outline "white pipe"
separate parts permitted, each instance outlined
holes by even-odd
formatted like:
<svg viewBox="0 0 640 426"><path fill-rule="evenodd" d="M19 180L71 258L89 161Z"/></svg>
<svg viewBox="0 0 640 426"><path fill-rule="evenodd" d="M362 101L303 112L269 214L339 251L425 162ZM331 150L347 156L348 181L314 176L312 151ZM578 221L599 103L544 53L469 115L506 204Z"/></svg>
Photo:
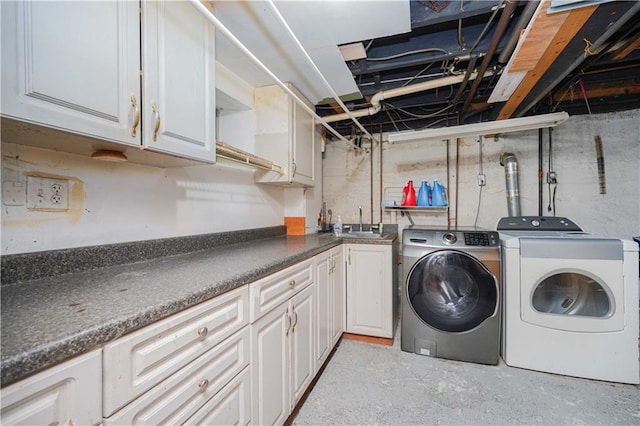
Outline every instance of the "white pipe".
<svg viewBox="0 0 640 426"><path fill-rule="evenodd" d="M350 114L356 117L370 116L375 114L380 111L381 107L380 101L386 99L429 90L459 83L463 81L465 77L465 73L449 76L419 83L378 92L371 98L370 102L372 106L368 108L347 113L342 113L322 117L329 123L344 120L350 118ZM470 73L469 80L474 80L477 76L477 72Z"/></svg>
<svg viewBox="0 0 640 426"><path fill-rule="evenodd" d="M333 134L341 140L348 144L350 143L345 137L340 134L302 100L290 89L270 70L245 46L215 17L207 7L202 4L200 0L189 0L196 9L206 18L263 71L281 88L293 98L296 103L304 109Z"/></svg>
<svg viewBox="0 0 640 426"><path fill-rule="evenodd" d="M283 26L287 31L311 66L331 93L333 97L345 112L348 118L351 118L356 125L373 141L376 140L373 135L368 132L357 119L355 115L353 115L337 94L316 65L303 46L275 5L272 0L267 0L267 2L276 16L277 16Z"/></svg>

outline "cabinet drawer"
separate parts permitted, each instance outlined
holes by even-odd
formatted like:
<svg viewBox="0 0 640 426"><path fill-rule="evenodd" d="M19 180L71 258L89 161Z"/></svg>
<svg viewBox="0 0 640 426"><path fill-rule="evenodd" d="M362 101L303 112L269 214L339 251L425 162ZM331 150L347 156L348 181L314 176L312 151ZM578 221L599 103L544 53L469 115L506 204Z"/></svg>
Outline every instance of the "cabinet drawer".
<svg viewBox="0 0 640 426"><path fill-rule="evenodd" d="M184 425L248 425L251 421L251 377L249 368L246 368L230 382L215 396L210 400L192 417Z"/></svg>
<svg viewBox="0 0 640 426"><path fill-rule="evenodd" d="M248 371L249 359L250 336L249 327L241 330L182 369L104 421L105 426L115 425L182 424L193 415L244 369Z"/></svg>
<svg viewBox="0 0 640 426"><path fill-rule="evenodd" d="M243 327L248 324L248 287L244 286L167 318L121 338L104 347L104 386L103 413L104 417L110 416L113 412L194 360Z"/></svg>
<svg viewBox="0 0 640 426"><path fill-rule="evenodd" d="M313 264L311 259L300 263L268 276L250 284L251 312L251 322L253 322L306 287L313 282Z"/></svg>
<svg viewBox="0 0 640 426"><path fill-rule="evenodd" d="M2 389L2 407L0 413L0 423L7 426L17 424L28 425L71 424L94 425L100 424L102 419L100 407L101 393L101 350L96 350L56 366Z"/></svg>

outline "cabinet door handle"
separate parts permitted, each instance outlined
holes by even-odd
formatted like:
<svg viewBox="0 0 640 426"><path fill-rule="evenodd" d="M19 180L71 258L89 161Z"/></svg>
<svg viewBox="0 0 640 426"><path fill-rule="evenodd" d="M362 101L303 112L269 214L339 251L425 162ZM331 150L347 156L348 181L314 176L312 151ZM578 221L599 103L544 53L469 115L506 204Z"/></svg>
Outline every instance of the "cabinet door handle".
<svg viewBox="0 0 640 426"><path fill-rule="evenodd" d="M286 313L285 313L287 320L287 324L286 331L285 335L288 336L291 328L291 317L288 312L288 308Z"/></svg>
<svg viewBox="0 0 640 426"><path fill-rule="evenodd" d="M137 127L140 121L140 112L137 103L136 95L132 94L130 99L131 101L131 105L134 109L135 112L134 119L131 129L131 136L135 138L137 133Z"/></svg>
<svg viewBox="0 0 640 426"><path fill-rule="evenodd" d="M203 379L198 382L198 387L201 392L204 392L208 386L209 382L207 379Z"/></svg>
<svg viewBox="0 0 640 426"><path fill-rule="evenodd" d="M296 311L295 310L295 306L292 305L292 311L295 317L295 319L292 325L291 326L291 332L293 333L297 324L298 320L298 316Z"/></svg>
<svg viewBox="0 0 640 426"><path fill-rule="evenodd" d="M155 117L155 122L152 139L155 141L157 140L157 136L160 126L160 115L158 111L158 109L155 103L153 103L152 106L152 110Z"/></svg>
<svg viewBox="0 0 640 426"><path fill-rule="evenodd" d="M199 327L197 331L198 336L203 339L207 336L208 332L208 328L206 327Z"/></svg>
<svg viewBox="0 0 640 426"><path fill-rule="evenodd" d="M350 266L351 264L351 249L349 249L348 256L348 262Z"/></svg>
<svg viewBox="0 0 640 426"><path fill-rule="evenodd" d="M296 284L295 280L291 279L293 280L290 280L289 284L290 288L294 289L292 288L294 288Z"/></svg>
<svg viewBox="0 0 640 426"><path fill-rule="evenodd" d="M295 175L297 170L297 165L294 161L292 165L293 166L292 169L293 167L292 174L292 178L296 176Z"/></svg>

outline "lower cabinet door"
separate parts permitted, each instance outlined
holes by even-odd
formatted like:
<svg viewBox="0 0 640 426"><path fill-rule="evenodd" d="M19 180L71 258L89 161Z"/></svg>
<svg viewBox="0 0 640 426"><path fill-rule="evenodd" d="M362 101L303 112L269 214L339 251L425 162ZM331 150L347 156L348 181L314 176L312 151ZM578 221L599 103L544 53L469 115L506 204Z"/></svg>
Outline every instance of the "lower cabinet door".
<svg viewBox="0 0 640 426"><path fill-rule="evenodd" d="M288 416L290 407L289 372L290 366L288 336L291 325L292 317L289 311L289 303L287 300L263 316L250 326L252 346L251 354L252 386L252 409L253 423L263 425L283 424Z"/></svg>
<svg viewBox="0 0 640 426"><path fill-rule="evenodd" d="M205 425L209 426L220 425L247 425L251 423L251 384L250 367L247 367L232 380L215 396L210 400L184 424L187 425Z"/></svg>
<svg viewBox="0 0 640 426"><path fill-rule="evenodd" d="M2 407L0 411L0 424L5 426L14 425L51 425L62 424L95 425L100 424L102 420L100 403L101 399L101 367L102 363L101 350L96 350L56 366L2 389Z"/></svg>
<svg viewBox="0 0 640 426"><path fill-rule="evenodd" d="M388 245L364 244L346 244L347 263L346 272L347 299L346 320L346 332L372 336L389 338L393 337L393 282L391 269L392 265L392 247Z"/></svg>
<svg viewBox="0 0 640 426"><path fill-rule="evenodd" d="M316 354L317 362L316 369L320 367L327 358L332 347L331 342L333 331L333 319L331 315L332 306L331 293L331 260L330 252L327 251L320 254L316 257L316 280L315 284L316 290L316 315L317 323Z"/></svg>
<svg viewBox="0 0 640 426"><path fill-rule="evenodd" d="M314 301L315 287L311 286L302 291L292 298L290 302L290 310L293 316L291 330L289 334L290 345L291 367L290 377L291 381L292 400L291 409L298 402L311 382L315 374L315 364L314 343L315 335L314 328L316 323L314 319L315 312L314 307Z"/></svg>
<svg viewBox="0 0 640 426"><path fill-rule="evenodd" d="M332 251L331 259L332 263L332 271L330 283L331 287L331 304L330 326L331 344L332 349L340 338L344 330L344 326L345 318L344 314L346 309L345 304L346 291L345 288L345 268L343 252L343 247L341 246Z"/></svg>

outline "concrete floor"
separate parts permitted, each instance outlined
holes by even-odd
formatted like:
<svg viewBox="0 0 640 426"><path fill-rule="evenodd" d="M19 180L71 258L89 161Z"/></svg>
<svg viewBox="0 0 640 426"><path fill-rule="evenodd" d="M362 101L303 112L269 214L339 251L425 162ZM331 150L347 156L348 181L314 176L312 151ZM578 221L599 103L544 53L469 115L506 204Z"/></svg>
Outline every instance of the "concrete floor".
<svg viewBox="0 0 640 426"><path fill-rule="evenodd" d="M326 368L293 421L295 425L350 425L373 424L388 425L414 424L445 425L532 425L640 425L640 386L617 384L562 376L509 367L502 362L495 367L428 357L400 351L398 334L393 346L384 346L343 339Z"/></svg>

